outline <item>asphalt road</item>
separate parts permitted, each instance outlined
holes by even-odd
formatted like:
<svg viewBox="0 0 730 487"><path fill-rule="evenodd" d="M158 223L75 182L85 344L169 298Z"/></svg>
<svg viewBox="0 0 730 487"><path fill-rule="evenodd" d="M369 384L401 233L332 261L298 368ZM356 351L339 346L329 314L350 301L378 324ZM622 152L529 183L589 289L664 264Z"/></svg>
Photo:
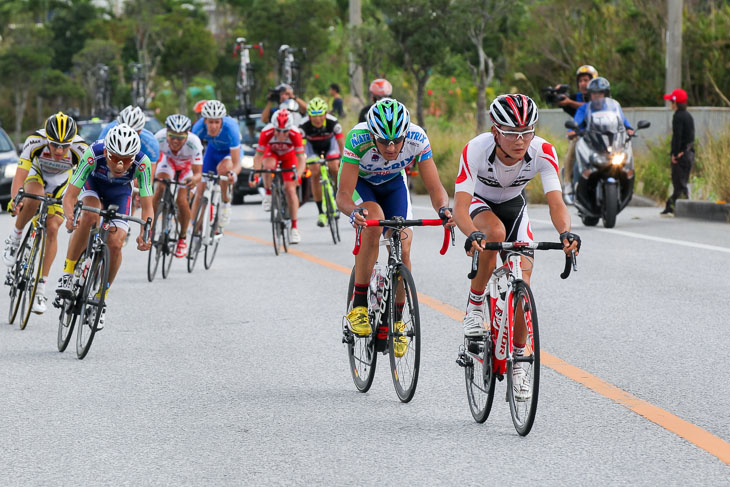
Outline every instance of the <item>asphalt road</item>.
<svg viewBox="0 0 730 487"><path fill-rule="evenodd" d="M410 404L399 403L383 360L367 395L354 390L341 337L341 325L354 232L343 224L343 243L333 247L327 232L314 226L314 205L306 204L300 219L302 242L293 254L273 256L269 224L259 205L237 206L212 270L187 273L183 261L175 262L169 279L146 282L146 254L126 247L122 269L110 292L106 328L98 334L87 359L76 360L73 341L64 355L56 352L56 309L32 318L26 330L0 325L0 485L370 485L387 482L402 485L490 485L524 481L545 485L730 485L730 358L728 354L730 302L730 225L679 219L663 220L655 208L629 208L620 215L616 229L584 228L575 216L574 229L584 237L578 272L564 282L558 276L564 260L557 251L538 254L532 285L539 312L542 350L574 367L568 374L543 365L537 420L529 437L518 437L512 425L501 382L491 416L484 425L475 424L468 410L461 369L454 363L463 335L458 321L422 303L422 368L417 394ZM442 235L438 228L416 228L412 266L419 291L461 311L466 300L469 259L463 256L461 236L445 257L438 254ZM545 206L529 209L537 240L556 240ZM49 295L59 274L67 236L62 234L61 250L50 276ZM416 217L432 217L427 198L415 197ZM0 228L9 230L10 218L3 213ZM7 310L8 294L2 293L0 309Z"/></svg>

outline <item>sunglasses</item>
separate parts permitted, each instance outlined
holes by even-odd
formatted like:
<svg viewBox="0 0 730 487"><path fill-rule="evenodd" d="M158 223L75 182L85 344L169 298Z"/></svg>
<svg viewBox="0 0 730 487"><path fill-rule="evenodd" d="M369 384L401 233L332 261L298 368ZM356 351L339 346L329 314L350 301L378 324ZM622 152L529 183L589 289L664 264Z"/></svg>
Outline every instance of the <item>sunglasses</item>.
<svg viewBox="0 0 730 487"><path fill-rule="evenodd" d="M375 141L379 144L383 146L397 145L404 141L405 140L405 136L401 136L394 139L387 139L383 138L375 137Z"/></svg>
<svg viewBox="0 0 730 487"><path fill-rule="evenodd" d="M55 149L64 149L68 148L73 144L70 142L66 143L62 143L52 142L53 141L49 142L50 146Z"/></svg>
<svg viewBox="0 0 730 487"><path fill-rule="evenodd" d="M279 133L287 133L291 130L289 129L280 129L276 128L275 131Z"/></svg>
<svg viewBox="0 0 730 487"><path fill-rule="evenodd" d="M134 156L121 156L108 152L108 154L109 158L112 163L120 163L124 164L132 162L134 160Z"/></svg>
<svg viewBox="0 0 730 487"><path fill-rule="evenodd" d="M178 141L184 140L188 137L187 133L183 134L172 133L168 132L167 137L172 140L180 140Z"/></svg>
<svg viewBox="0 0 730 487"><path fill-rule="evenodd" d="M519 139L523 139L526 141L530 140L534 137L535 133L535 128L525 131L509 131L503 130L496 126L495 125L496 130L509 141L515 141Z"/></svg>

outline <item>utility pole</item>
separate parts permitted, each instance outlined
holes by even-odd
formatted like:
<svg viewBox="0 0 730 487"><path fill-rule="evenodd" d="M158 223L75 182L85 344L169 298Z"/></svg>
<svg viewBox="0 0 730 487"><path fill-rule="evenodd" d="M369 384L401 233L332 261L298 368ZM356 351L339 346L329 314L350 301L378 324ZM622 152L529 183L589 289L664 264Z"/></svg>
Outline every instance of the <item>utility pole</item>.
<svg viewBox="0 0 730 487"><path fill-rule="evenodd" d="M359 102L364 104L363 91L363 74L362 67L355 62L354 54L350 51L349 58L350 90L353 96L359 100ZM361 4L361 0L349 0L349 19L350 29L354 30L362 24ZM355 44L356 48L359 44Z"/></svg>
<svg viewBox="0 0 730 487"><path fill-rule="evenodd" d="M683 4L683 0L667 0L668 11L667 20L666 47L666 56L665 93L670 93L675 89L680 88L682 79L681 74L682 40ZM666 101L666 106L670 107L670 102Z"/></svg>

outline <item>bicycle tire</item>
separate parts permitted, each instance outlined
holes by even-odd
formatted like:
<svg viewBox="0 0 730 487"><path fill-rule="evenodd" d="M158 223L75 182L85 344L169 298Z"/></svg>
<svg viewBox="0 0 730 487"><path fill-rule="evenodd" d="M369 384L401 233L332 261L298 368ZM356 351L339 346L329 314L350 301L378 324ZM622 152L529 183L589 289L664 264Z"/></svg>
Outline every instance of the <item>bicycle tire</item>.
<svg viewBox="0 0 730 487"><path fill-rule="evenodd" d="M484 423L487 419L491 410L495 393L496 375L493 371L492 364L492 340L487 334L483 340L475 340L467 339L465 345L465 382L469 407L474 420L478 423Z"/></svg>
<svg viewBox="0 0 730 487"><path fill-rule="evenodd" d="M170 206L168 201L168 206L169 212L166 219L167 223L167 230L164 236L164 244L162 258L162 274L164 280L168 278L172 263L175 258L175 252L180 233L179 228L179 224L174 206Z"/></svg>
<svg viewBox="0 0 730 487"><path fill-rule="evenodd" d="M28 305L20 323L20 329L24 330L26 327L32 312L33 303L36 295L39 281L42 276L43 262L45 254L46 236L45 230L37 226L31 247L31 252L28 265L26 269L27 280L26 291L28 294Z"/></svg>
<svg viewBox="0 0 730 487"><path fill-rule="evenodd" d="M282 219L281 211L278 193L274 187L271 195L270 218L272 229L272 238L275 255L278 256L281 244L280 235L280 222Z"/></svg>
<svg viewBox="0 0 730 487"><path fill-rule="evenodd" d="M540 352L538 322L537 313L533 295L528 284L523 281L516 281L513 286L513 302L515 317L518 312L517 304L522 302L526 325L528 329L526 354L530 348L532 360L527 374L530 378L532 393L530 398L524 401L518 401L514 394L513 381L513 362L508 360L507 369L507 397L514 427L520 436L526 436L530 431L534 423L538 401L539 387ZM528 362L522 362L522 367L527 367Z"/></svg>
<svg viewBox="0 0 730 487"><path fill-rule="evenodd" d="M289 223L290 216L287 199L282 187L278 187L280 206L281 217L280 224L280 230L282 245L285 253L288 253L288 249L290 244Z"/></svg>
<svg viewBox="0 0 730 487"><path fill-rule="evenodd" d="M58 352L64 352L70 342L78 316L77 308L75 305L76 301L73 297L72 299L60 299L61 309L59 316L57 340ZM76 270L85 260L85 249L77 261L74 271L74 277L76 274ZM76 283L73 287L76 288Z"/></svg>
<svg viewBox="0 0 730 487"><path fill-rule="evenodd" d="M214 207L212 212L213 216L209 229L209 233L208 240L211 242L205 246L204 257L204 266L206 270L210 269L215 258L220 240L218 237L218 224L220 213L220 200Z"/></svg>
<svg viewBox="0 0 730 487"><path fill-rule="evenodd" d="M192 226L190 242L187 258L187 269L190 274L192 272L196 263L202 242L202 237L200 234L196 234L196 230L201 217L203 217L203 212L205 208L207 208L207 197L201 197L199 208L192 222Z"/></svg>
<svg viewBox="0 0 730 487"><path fill-rule="evenodd" d="M375 344L376 334L374 333L367 337L361 337L352 333L344 322L345 318L343 316L343 340L346 344L350 370L356 389L360 392L364 393L368 391L372 385L375 373L377 361L377 353L375 350ZM350 312L352 308L352 301L354 290L355 271L353 266L348 286L346 314Z"/></svg>
<svg viewBox="0 0 730 487"><path fill-rule="evenodd" d="M109 273L109 251L105 244L94 257L89 269L81 294L80 311L79 315L80 319L77 329L77 357L81 360L85 358L89 351L97 330L98 322L104 305Z"/></svg>
<svg viewBox="0 0 730 487"><path fill-rule="evenodd" d="M167 209L164 198L159 203L155 214L150 236L152 243L152 247L148 254L147 277L149 282L153 282L160 264L163 254L164 236L166 232L167 217L166 219ZM130 228L127 235L129 235Z"/></svg>
<svg viewBox="0 0 730 487"><path fill-rule="evenodd" d="M405 403L411 401L417 388L420 364L420 350L421 346L420 321L417 292L412 276L406 266L400 265L395 271L392 282L392 290L389 297L390 310L388 314L389 326L389 333L388 344L391 374L396 392L400 400ZM405 326L405 332L395 330L395 320L396 314L395 298L398 281L403 281L405 294L404 308L401 319ZM407 337L407 348L402 357L396 357L395 350L396 339ZM406 321L407 315L411 319Z"/></svg>
<svg viewBox="0 0 730 487"><path fill-rule="evenodd" d="M16 318L21 304L23 294L23 290L26 284L23 280L26 258L26 251L29 251L29 240L32 234L32 225L23 238L16 252L16 261L13 265L12 270L12 282L9 293L10 297L10 302L8 320L8 324L13 325Z"/></svg>
<svg viewBox="0 0 730 487"><path fill-rule="evenodd" d="M328 180L323 183L323 193L324 195L323 199L325 204L325 213L332 238L334 244L336 245L338 242L338 236L337 221L334 217L335 215L335 211L332 207L331 198L331 187Z"/></svg>

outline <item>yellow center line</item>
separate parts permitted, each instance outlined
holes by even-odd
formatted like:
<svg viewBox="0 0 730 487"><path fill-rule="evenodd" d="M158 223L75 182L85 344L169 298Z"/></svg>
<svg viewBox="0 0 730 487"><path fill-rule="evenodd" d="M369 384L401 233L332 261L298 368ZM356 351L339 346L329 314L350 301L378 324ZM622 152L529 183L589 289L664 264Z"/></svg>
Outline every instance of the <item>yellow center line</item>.
<svg viewBox="0 0 730 487"><path fill-rule="evenodd" d="M562 375L613 401L686 440L716 457L726 464L730 466L730 444L719 437L673 414L635 396L602 379L563 360L541 349L542 363ZM459 322L463 316L463 311L430 296L419 292L418 296L421 303ZM289 248L289 253L296 256L347 275L351 274L351 268L340 265L301 251ZM258 243L271 246L271 241L248 235L225 231L228 235Z"/></svg>

